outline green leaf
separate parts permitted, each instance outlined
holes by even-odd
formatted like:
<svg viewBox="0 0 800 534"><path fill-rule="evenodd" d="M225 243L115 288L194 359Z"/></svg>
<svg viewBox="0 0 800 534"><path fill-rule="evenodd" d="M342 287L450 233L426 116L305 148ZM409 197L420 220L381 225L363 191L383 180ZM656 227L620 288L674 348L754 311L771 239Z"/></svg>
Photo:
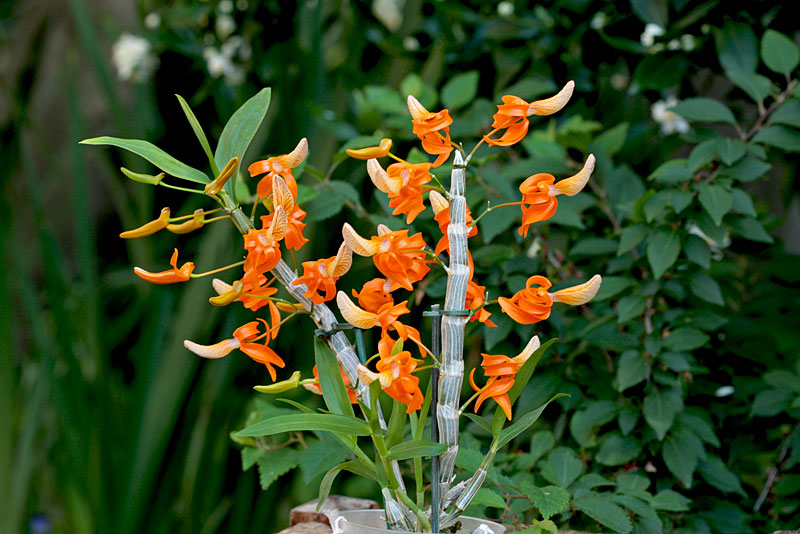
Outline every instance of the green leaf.
<svg viewBox="0 0 800 534"><path fill-rule="evenodd" d="M777 389L783 389L797 393L800 393L800 379L794 374L788 371L782 370L775 370L766 373L763 378L766 383Z"/></svg>
<svg viewBox="0 0 800 534"><path fill-rule="evenodd" d="M670 203L674 210L676 214L680 214L683 210L687 208L691 202L693 198L693 193L689 191L677 190L671 190L670 193Z"/></svg>
<svg viewBox="0 0 800 534"><path fill-rule="evenodd" d="M487 488L480 488L471 502L472 505L478 505L504 509L506 508L506 501L497 493Z"/></svg>
<svg viewBox="0 0 800 534"><path fill-rule="evenodd" d="M665 210L670 200L670 191L658 191L644 202L644 208L645 218L646 222L652 222L664 210Z"/></svg>
<svg viewBox="0 0 800 534"><path fill-rule="evenodd" d="M407 417L407 407L399 401L393 400L393 407L389 422L387 426L387 430L385 438L386 444L390 448L399 443L403 440L404 436Z"/></svg>
<svg viewBox="0 0 800 534"><path fill-rule="evenodd" d="M790 391L774 389L768 389L758 393L755 398L750 413L750 417L756 416L771 417L775 416L788 409L794 394Z"/></svg>
<svg viewBox="0 0 800 534"><path fill-rule="evenodd" d="M773 243L774 241L772 237L755 218L746 217L734 221L733 228L736 233L741 236L752 241L767 243Z"/></svg>
<svg viewBox="0 0 800 534"><path fill-rule="evenodd" d="M586 404L586 409L579 410L574 413L570 421L570 431L577 442L583 447L592 447L596 442L595 433L599 427L613 420L618 410L616 403L609 401L592 401Z"/></svg>
<svg viewBox="0 0 800 534"><path fill-rule="evenodd" d="M624 145L630 125L626 121L609 129L597 137L589 146L590 150L604 153L609 156L612 156L620 151Z"/></svg>
<svg viewBox="0 0 800 534"><path fill-rule="evenodd" d="M553 338L541 345L526 361L517 373L514 384L508 393L509 399L513 405L528 383L538 363L547 351L559 338ZM560 396L557 396L547 402L551 402Z"/></svg>
<svg viewBox="0 0 800 534"><path fill-rule="evenodd" d="M727 106L721 102L709 98L699 97L693 97L681 101L671 110L691 121L700 122L708 122L712 123L721 122L731 124L737 124L733 114Z"/></svg>
<svg viewBox="0 0 800 534"><path fill-rule="evenodd" d="M551 482L561 487L567 487L575 481L584 469L584 464L577 456L573 450L563 447L559 447L551 452L548 458L547 466L549 470L542 473Z"/></svg>
<svg viewBox="0 0 800 534"><path fill-rule="evenodd" d="M479 71L469 71L464 73L457 75L448 81L442 89L441 94L443 105L447 108L453 110L460 108L474 100L477 93L479 78Z"/></svg>
<svg viewBox="0 0 800 534"><path fill-rule="evenodd" d="M572 505L596 521L616 532L622 534L627 534L631 532L633 527L629 518L622 508L615 504L609 499L605 497L595 496L587 496L573 501Z"/></svg>
<svg viewBox="0 0 800 534"><path fill-rule="evenodd" d="M761 43L761 57L768 68L773 71L788 76L797 66L800 61L800 52L792 40L780 33L769 28L763 35Z"/></svg>
<svg viewBox="0 0 800 534"><path fill-rule="evenodd" d="M546 519L563 512L569 509L570 495L566 490L560 487L551 485L541 488L527 484L525 484L521 489L538 510L541 516Z"/></svg>
<svg viewBox="0 0 800 534"><path fill-rule="evenodd" d="M482 429L491 434L491 424L483 417L465 411L462 415L466 417L476 424Z"/></svg>
<svg viewBox="0 0 800 534"><path fill-rule="evenodd" d="M623 229L620 238L619 246L617 252L617 257L631 250L639 244L640 244L649 231L649 227L643 224L636 224Z"/></svg>
<svg viewBox="0 0 800 534"><path fill-rule="evenodd" d="M680 250L680 238L677 232L671 232L664 230L659 230L649 236L647 247L647 257L655 278L659 278L674 264L678 257Z"/></svg>
<svg viewBox="0 0 800 534"><path fill-rule="evenodd" d="M711 217L715 225L719 226L722 222L723 216L730 211L733 205L733 198L730 192L721 186L701 184L697 186L698 193L698 199L706 211Z"/></svg>
<svg viewBox="0 0 800 534"><path fill-rule="evenodd" d="M638 457L641 451L641 447L638 441L632 437L624 436L617 432L612 432L603 437L600 443L600 446L595 456L596 461L603 465L610 466L616 466L625 464Z"/></svg>
<svg viewBox="0 0 800 534"><path fill-rule="evenodd" d="M637 351L630 350L623 353L618 362L616 375L617 381L616 390L621 392L647 379L649 375L650 370L648 361Z"/></svg>
<svg viewBox="0 0 800 534"><path fill-rule="evenodd" d="M718 137L713 137L715 138L708 139L698 144L691 152L687 164L690 170L693 174L719 157L718 150Z"/></svg>
<svg viewBox="0 0 800 534"><path fill-rule="evenodd" d="M742 22L725 22L721 28L715 30L714 34L718 56L721 66L726 70L749 72L755 72L758 62L758 47L756 37L750 25Z"/></svg>
<svg viewBox="0 0 800 534"><path fill-rule="evenodd" d="M684 246L684 251L688 259L694 263L701 266L706 269L710 268L711 262L711 253L710 248L706 242L697 236L692 235L688 237Z"/></svg>
<svg viewBox="0 0 800 534"><path fill-rule="evenodd" d="M689 489L692 485L692 476L698 464L698 457L693 451L689 445L682 440L682 436L686 436L685 432L684 434L670 435L664 442L662 450L662 456L666 465L670 472L674 475Z"/></svg>
<svg viewBox="0 0 800 534"><path fill-rule="evenodd" d="M668 184L676 184L693 178L694 174L690 169L688 165L688 160L680 158L676 158L668 161L656 168L650 175L648 179Z"/></svg>
<svg viewBox="0 0 800 534"><path fill-rule="evenodd" d="M723 163L726 165L731 165L744 156L746 152L746 144L738 139L726 137L716 139L717 150Z"/></svg>
<svg viewBox="0 0 800 534"><path fill-rule="evenodd" d="M646 493L646 491L650 485L650 481L647 477L640 474L632 473L623 473L618 476L616 480L616 492L637 496Z"/></svg>
<svg viewBox="0 0 800 534"><path fill-rule="evenodd" d="M627 295L619 300L617 304L618 324L624 323L643 314L646 307L646 298L638 295Z"/></svg>
<svg viewBox="0 0 800 534"><path fill-rule="evenodd" d="M620 410L618 418L618 424L621 431L624 435L628 435L635 428L639 418L639 412L635 406L627 405Z"/></svg>
<svg viewBox="0 0 800 534"><path fill-rule="evenodd" d="M682 327L671 332L664 340L664 348L676 352L691 351L703 346L709 339L707 335L696 329L688 327Z"/></svg>
<svg viewBox="0 0 800 534"><path fill-rule="evenodd" d="M266 449L258 447L245 446L241 451L242 466L242 470L246 471L256 464L257 460L266 454Z"/></svg>
<svg viewBox="0 0 800 534"><path fill-rule="evenodd" d="M238 432L236 436L264 436L293 431L327 431L337 433L348 434L352 436L366 436L372 434L369 425L363 420L353 417L335 414L297 414L289 416L278 416L253 424Z"/></svg>
<svg viewBox="0 0 800 534"><path fill-rule="evenodd" d="M768 78L752 72L738 71L727 71L726 75L732 82L746 93L750 98L756 102L763 102L764 99L769 96L773 89L773 84Z"/></svg>
<svg viewBox="0 0 800 534"><path fill-rule="evenodd" d="M333 482L338 474L344 470L349 471L359 476L372 480L376 480L376 474L361 463L357 461L349 461L340 464L330 469L321 480L317 508L318 512L321 509L330 492Z"/></svg>
<svg viewBox="0 0 800 534"><path fill-rule="evenodd" d="M385 113L402 116L403 118L407 117L408 111L405 99L402 98L399 93L390 87L370 85L363 88L363 92L364 96L368 102L378 110Z"/></svg>
<svg viewBox="0 0 800 534"><path fill-rule="evenodd" d="M659 391L646 397L644 401L644 416L647 423L655 432L657 437L660 441L664 439L668 430L673 426L676 414L680 411L681 407L675 400L674 395L667 391Z"/></svg>
<svg viewBox="0 0 800 534"><path fill-rule="evenodd" d="M643 22L656 24L662 28L666 28L668 21L668 5L666 0L631 0L631 6L634 12Z"/></svg>
<svg viewBox="0 0 800 534"><path fill-rule="evenodd" d="M282 475L295 468L298 463L297 450L287 447L273 450L266 455L260 458L257 463L259 474L259 479L262 490L265 490Z"/></svg>
<svg viewBox="0 0 800 534"><path fill-rule="evenodd" d="M496 449L500 449L516 437L531 427L540 416L549 403L557 399L569 395L563 394L557 394L537 409L527 413L519 418L513 423L502 431L497 439Z"/></svg>
<svg viewBox="0 0 800 534"><path fill-rule="evenodd" d="M769 118L769 122L772 124L782 124L795 127L800 129L800 100L794 99L790 99L780 106Z"/></svg>
<svg viewBox="0 0 800 534"><path fill-rule="evenodd" d="M400 85L400 91L402 96L406 97L410 95L414 96L425 108L430 110L434 108L437 102L438 96L436 90L428 84L416 73L412 73L404 78Z"/></svg>
<svg viewBox="0 0 800 534"><path fill-rule="evenodd" d="M735 178L743 182L750 182L756 180L765 174L770 170L771 165L751 156L747 156L734 165L730 167L721 169L720 175L723 176Z"/></svg>
<svg viewBox="0 0 800 534"><path fill-rule="evenodd" d="M636 282L633 278L625 277L610 276L608 277L603 277L602 284L598 292L593 301L597 302L609 299L615 296L636 284Z"/></svg>
<svg viewBox="0 0 800 534"><path fill-rule="evenodd" d="M652 505L655 509L673 512L677 512L688 511L690 500L683 496L672 490L667 489L659 492L653 497Z"/></svg>
<svg viewBox="0 0 800 534"><path fill-rule="evenodd" d="M725 304L719 284L712 278L708 275L703 273L698 273L691 276L689 280L689 288L697 297L707 302L721 306Z"/></svg>
<svg viewBox="0 0 800 534"><path fill-rule="evenodd" d="M661 521L656 510L641 500L632 496L622 495L613 495L612 500L617 503L620 504L635 514L655 522L661 525Z"/></svg>
<svg viewBox="0 0 800 534"><path fill-rule="evenodd" d="M760 131L753 137L753 141L762 143L782 149L791 152L800 152L800 132L780 125L774 125Z"/></svg>
<svg viewBox="0 0 800 534"><path fill-rule="evenodd" d="M318 370L320 386L325 403L329 411L336 414L354 416L354 412L344 385L343 379L337 359L331 350L319 337L314 337L314 345L315 361Z"/></svg>
<svg viewBox="0 0 800 534"><path fill-rule="evenodd" d="M222 169L233 157L238 157L240 162L244 161L245 154L252 140L262 123L270 104L271 96L271 88L264 88L244 103L230 118L223 129L218 142L214 157L218 168ZM233 180L225 184L225 189L231 192Z"/></svg>
<svg viewBox="0 0 800 534"><path fill-rule="evenodd" d="M213 171L218 174L220 169L216 165L208 140L199 122L188 103L184 99L181 95L175 94L183 111L204 152L206 155Z"/></svg>
<svg viewBox="0 0 800 534"><path fill-rule="evenodd" d="M748 193L741 189L736 188L731 191L733 198L733 204L732 211L752 217L756 217L757 213L752 199Z"/></svg>
<svg viewBox="0 0 800 534"><path fill-rule="evenodd" d="M698 472L708 483L726 494L735 493L743 497L747 496L742 488L738 477L734 473L727 469L719 458L710 456L708 460L701 460L698 465Z"/></svg>
<svg viewBox="0 0 800 534"><path fill-rule="evenodd" d="M400 443L390 448L387 457L392 460L404 460L417 457L424 457L437 456L443 454L448 448L446 444L433 442L424 440L412 440Z"/></svg>
<svg viewBox="0 0 800 534"><path fill-rule="evenodd" d="M615 240L604 238L590 237L581 240L569 251L569 256L574 258L607 255L618 250L618 245Z"/></svg>
<svg viewBox="0 0 800 534"><path fill-rule="evenodd" d="M534 462L543 456L553 448L555 444L555 438L551 431L544 430L544 431L535 432L531 440L530 450L529 454L534 457Z"/></svg>
<svg viewBox="0 0 800 534"><path fill-rule="evenodd" d="M129 151L145 159L169 175L202 184L208 183L211 179L204 173L179 161L154 145L144 140L119 138L103 136L95 138L85 139L79 143L83 144L101 146L115 146Z"/></svg>
<svg viewBox="0 0 800 534"><path fill-rule="evenodd" d="M318 475L327 471L347 458L349 454L349 450L343 447L339 442L331 440L324 441L316 441L307 448L298 451L298 461L304 483L309 484Z"/></svg>

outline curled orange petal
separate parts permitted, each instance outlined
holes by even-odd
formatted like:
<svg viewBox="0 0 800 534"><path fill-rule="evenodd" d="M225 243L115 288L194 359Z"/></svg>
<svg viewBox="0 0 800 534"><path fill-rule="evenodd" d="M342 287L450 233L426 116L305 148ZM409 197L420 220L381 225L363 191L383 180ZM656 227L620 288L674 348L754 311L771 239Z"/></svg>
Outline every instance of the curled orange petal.
<svg viewBox="0 0 800 534"><path fill-rule="evenodd" d="M343 317L347 322L361 329L367 329L380 325L377 314L365 311L354 304L344 292L339 291L336 298L338 306Z"/></svg>
<svg viewBox="0 0 800 534"><path fill-rule="evenodd" d="M595 166L595 157L590 154L580 172L569 178L561 180L553 185L551 195L555 192L557 194L564 194L568 196L573 196L579 193L585 186L590 178Z"/></svg>
<svg viewBox="0 0 800 534"><path fill-rule="evenodd" d="M380 243L373 240L368 240L360 236L348 222L343 225L342 234L346 245L354 252L359 255L368 257L373 256L379 252L381 247Z"/></svg>

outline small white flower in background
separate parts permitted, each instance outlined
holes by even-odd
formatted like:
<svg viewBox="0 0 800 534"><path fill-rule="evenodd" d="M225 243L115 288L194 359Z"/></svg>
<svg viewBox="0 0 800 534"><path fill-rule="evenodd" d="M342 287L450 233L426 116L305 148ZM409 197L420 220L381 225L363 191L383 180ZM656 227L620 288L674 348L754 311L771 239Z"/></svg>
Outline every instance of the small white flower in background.
<svg viewBox="0 0 800 534"><path fill-rule="evenodd" d="M681 48L681 44L679 40L677 39L671 39L667 44L667 49L672 51L677 50Z"/></svg>
<svg viewBox="0 0 800 534"><path fill-rule="evenodd" d="M502 17L511 17L514 13L514 6L513 2L509 1L501 1L497 6L497 10L498 14Z"/></svg>
<svg viewBox="0 0 800 534"><path fill-rule="evenodd" d="M669 135L675 133L685 133L690 129L689 124L684 118L669 109L677 105L678 101L673 95L664 100L660 100L654 103L651 108L651 115L653 119L660 124L660 131L662 135Z"/></svg>
<svg viewBox="0 0 800 534"><path fill-rule="evenodd" d="M155 12L152 12L147 14L144 20L144 24L147 29L153 30L159 27L161 22L161 18L159 14Z"/></svg>
<svg viewBox="0 0 800 534"><path fill-rule="evenodd" d="M689 34L683 34L680 39L680 44L681 48L685 51L690 51L694 49L696 45L696 40L694 36Z"/></svg>
<svg viewBox="0 0 800 534"><path fill-rule="evenodd" d="M665 32L663 28L656 24L652 23L647 23L643 32L640 37L640 41L643 46L649 47L653 46L656 37L663 35Z"/></svg>
<svg viewBox="0 0 800 534"><path fill-rule="evenodd" d="M629 76L624 73L615 73L610 77L609 82L612 88L618 91L622 91L628 86L629 80Z"/></svg>
<svg viewBox="0 0 800 534"><path fill-rule="evenodd" d="M237 86L244 82L246 74L245 70L240 66L235 65L232 59L238 48L242 45L243 41L241 37L233 37L222 45L222 50L220 51L212 47L205 48L203 54L209 74L212 78L224 77L225 83L232 86Z"/></svg>
<svg viewBox="0 0 800 534"><path fill-rule="evenodd" d="M236 8L241 11L245 11L248 7L248 3L247 0L238 0L236 4Z"/></svg>
<svg viewBox="0 0 800 534"><path fill-rule="evenodd" d="M717 389L714 394L717 397L726 397L731 395L735 392L735 388L733 386L727 385L729 386L723 386Z"/></svg>
<svg viewBox="0 0 800 534"><path fill-rule="evenodd" d="M402 25L403 17L402 9L406 0L373 0L372 7L372 11L375 17L387 28L391 31L395 31Z"/></svg>
<svg viewBox="0 0 800 534"><path fill-rule="evenodd" d="M231 13L233 10L233 2L230 0L223 0L218 4L218 8L220 12L225 13Z"/></svg>
<svg viewBox="0 0 800 534"><path fill-rule="evenodd" d="M592 18L590 22L590 27L595 30L600 30L606 26L608 20L608 16L603 12L597 12Z"/></svg>
<svg viewBox="0 0 800 534"><path fill-rule="evenodd" d="M148 79L159 63L159 59L151 53L151 44L145 38L127 33L124 33L112 46L112 61L117 72L118 78L124 81L141 82Z"/></svg>
<svg viewBox="0 0 800 534"><path fill-rule="evenodd" d="M711 251L711 257L716 261L721 260L724 255L722 249L730 246L731 242L730 236L727 230L720 243L708 236L695 222L690 222L686 227L687 233L701 238L709 247Z"/></svg>
<svg viewBox="0 0 800 534"><path fill-rule="evenodd" d="M218 78L224 75L226 71L234 67L229 57L212 47L209 47L204 49L203 56L206 61L207 70L212 78Z"/></svg>
<svg viewBox="0 0 800 534"><path fill-rule="evenodd" d="M409 51L414 51L418 50L420 45L418 40L412 36L406 36L403 41L403 48Z"/></svg>
<svg viewBox="0 0 800 534"><path fill-rule="evenodd" d="M216 32L220 40L224 41L235 31L236 27L234 19L230 15L224 14L216 16L215 26Z"/></svg>

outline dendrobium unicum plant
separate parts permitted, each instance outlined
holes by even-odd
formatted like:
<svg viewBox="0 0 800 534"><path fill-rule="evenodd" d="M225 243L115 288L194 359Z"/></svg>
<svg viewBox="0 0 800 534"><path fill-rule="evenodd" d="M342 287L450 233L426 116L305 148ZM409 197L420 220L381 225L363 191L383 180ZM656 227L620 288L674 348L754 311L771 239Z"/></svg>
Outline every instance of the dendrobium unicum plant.
<svg viewBox="0 0 800 534"><path fill-rule="evenodd" d="M598 274L582 284L552 292L550 280L534 273L515 294L491 300L475 276L468 240L478 233L482 217L495 208L517 206L521 213L518 233L525 238L531 225L551 218L558 208L558 195L577 195L589 180L595 164L592 155L574 176L561 180L537 170L520 185L520 202L491 206L475 218L466 203L465 193L470 160L482 144L508 147L523 140L529 128L529 116L556 114L571 97L574 85L571 81L554 97L530 103L516 96L504 96L493 118L492 128L468 153L449 136L453 120L446 109L431 113L413 96L407 97L412 126L424 151L436 158L432 162L410 163L392 151L392 140L385 139L377 146L347 151L352 158L366 161L365 172L380 194L385 194L394 213L410 224L430 205L441 234L430 236L380 225L362 236L350 223L343 224L339 244L329 257L302 262L302 271L285 262L309 242L304 235L306 213L298 204L297 169L307 157L309 146L303 138L290 153L254 162L246 168L257 181L248 217L233 193L232 179L270 101L267 88L239 109L222 132L215 154L189 106L180 101L209 159L212 177L181 163L145 142L102 137L84 143L115 145L141 155L165 171L155 177L122 169L126 176L140 182L202 194L220 207L176 217L165 207L156 220L121 234L124 239L145 237L163 229L184 234L219 220L231 220L242 236L242 260L199 274L191 261L178 267L178 250L173 253L168 271L150 272L136 266L135 275L156 284L180 283L226 271L228 280L213 279L211 305L228 306L238 302L255 313L254 319L233 331L230 338L204 345L187 339L184 347L199 356L215 360L238 350L266 368L273 384L256 386L257 391L274 394L301 386L324 397L327 410L319 412L306 408L292 416L278 415L246 427L238 436L262 436L294 431L331 431L352 453L352 460L333 469L324 477L319 497L324 500L337 473L344 468L377 481L383 494L387 524L394 530L436 532L454 522L477 493L498 450L532 425L545 406L519 417L512 408L546 347L535 335L516 356L482 354L482 363L467 373L473 395L463 402L465 325L474 320L493 328L492 315L499 312L526 326L548 319L553 304L583 305L592 299L602 283ZM456 483L455 462L458 451L460 416L472 410L476 412L491 399L498 405L492 422L467 414L492 430L493 442L480 468ZM269 346L286 322L304 314L316 324L318 338L315 342L316 366L310 371L295 370ZM409 299L403 297L437 268L448 276L445 300L426 314L433 317L433 339L430 344L409 321ZM377 276L359 288L348 287L343 279L355 261L371 261ZM377 351L363 347L360 334L353 343L347 329L376 330ZM407 489L399 462L412 460L415 495ZM180 188L164 181L165 174L204 185L202 189ZM452 167L448 189L435 172L450 160ZM381 408L381 391L394 406L388 421ZM432 415L432 435L423 435L428 415ZM423 470L422 457L431 457L431 471ZM373 456L361 448L369 441L373 444ZM351 405L358 404L362 415L357 416ZM431 497L425 494L426 481L430 483ZM395 160L385 168L380 159Z"/></svg>

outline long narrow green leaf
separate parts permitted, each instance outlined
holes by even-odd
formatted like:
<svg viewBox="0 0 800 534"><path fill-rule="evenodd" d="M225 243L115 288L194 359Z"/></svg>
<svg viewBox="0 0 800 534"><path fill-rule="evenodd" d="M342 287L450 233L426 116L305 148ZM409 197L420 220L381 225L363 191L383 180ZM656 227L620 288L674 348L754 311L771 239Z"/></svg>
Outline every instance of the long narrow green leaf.
<svg viewBox="0 0 800 534"><path fill-rule="evenodd" d="M437 443L425 440L412 440L400 443L390 448L387 457L392 460L406 460L411 458L436 456L442 454L447 450L448 446L442 443Z"/></svg>
<svg viewBox="0 0 800 534"><path fill-rule="evenodd" d="M520 417L517 421L501 432L496 445L492 447L498 450L532 426L534 422L538 419L544 410L550 403L559 398L570 395L561 393L554 396L551 399L535 410Z"/></svg>
<svg viewBox="0 0 800 534"><path fill-rule="evenodd" d="M143 140L135 139L125 139L105 136L81 140L81 144L100 146L115 146L127 150L140 156L170 175L194 182L204 184L210 181L209 177L201 171L181 162L153 144Z"/></svg>
<svg viewBox="0 0 800 534"><path fill-rule="evenodd" d="M372 434L369 425L362 420L353 417L335 414L300 414L291 416L278 416L254 424L237 433L239 437L272 435L284 432L299 431L327 431L337 433L348 434L352 436L364 436Z"/></svg>
<svg viewBox="0 0 800 534"><path fill-rule="evenodd" d="M387 446L391 447L401 442L404 436L405 426L407 415L407 409L405 405L395 400L393 404L393 410L387 426L386 441Z"/></svg>
<svg viewBox="0 0 800 534"><path fill-rule="evenodd" d="M312 409L305 406L297 402L290 399L279 398L275 401L286 403L296 408L305 413L310 414L315 414L316 412Z"/></svg>
<svg viewBox="0 0 800 534"><path fill-rule="evenodd" d="M191 126L207 157L214 176L218 176L220 171L217 165L208 140L198 120L189 105L181 95L175 94L187 119Z"/></svg>
<svg viewBox="0 0 800 534"><path fill-rule="evenodd" d="M219 139L214 158L219 169L223 168L232 157L239 157L240 163L244 161L245 154L252 140L266 115L271 99L271 88L265 88L243 104L231 117L225 126ZM230 180L225 186L226 190L232 194L234 181Z"/></svg>
<svg viewBox="0 0 800 534"><path fill-rule="evenodd" d="M346 461L330 469L321 480L317 508L319 511L330 493L332 484L338 474L344 470L349 471L357 475L374 481L377 477L375 471L364 466L361 462L355 461Z"/></svg>
<svg viewBox="0 0 800 534"><path fill-rule="evenodd" d="M317 366L321 390L328 410L336 414L354 416L354 412L346 389L343 380L341 371L336 357L329 347L321 340L315 337L314 343L315 361Z"/></svg>
<svg viewBox="0 0 800 534"><path fill-rule="evenodd" d="M481 428L490 433L492 432L492 428L488 421L484 418L471 413L464 412L466 413L461 414L468 418L475 423Z"/></svg>

